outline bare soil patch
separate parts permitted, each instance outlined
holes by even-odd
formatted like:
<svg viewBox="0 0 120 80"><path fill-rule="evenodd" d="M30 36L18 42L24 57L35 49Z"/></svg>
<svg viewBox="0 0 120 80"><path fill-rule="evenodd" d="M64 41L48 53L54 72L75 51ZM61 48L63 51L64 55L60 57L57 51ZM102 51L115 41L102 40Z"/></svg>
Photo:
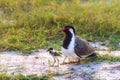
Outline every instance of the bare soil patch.
<svg viewBox="0 0 120 80"><path fill-rule="evenodd" d="M30 55L23 55L23 54L19 52L11 51L1 52L0 55L0 73L6 73L15 75L16 74L21 73L26 75L31 74L37 74L39 75L46 74L52 77L52 79L57 80L90 80L88 79L93 80L99 79L102 80L119 80L120 78L120 62L99 62L101 63L94 62L90 62L83 64L67 64L61 65L58 67L54 66L54 67L49 65L53 62L53 59L46 50L42 49L41 49L37 52L35 52ZM62 57L60 57L60 62L61 64L64 58Z"/></svg>

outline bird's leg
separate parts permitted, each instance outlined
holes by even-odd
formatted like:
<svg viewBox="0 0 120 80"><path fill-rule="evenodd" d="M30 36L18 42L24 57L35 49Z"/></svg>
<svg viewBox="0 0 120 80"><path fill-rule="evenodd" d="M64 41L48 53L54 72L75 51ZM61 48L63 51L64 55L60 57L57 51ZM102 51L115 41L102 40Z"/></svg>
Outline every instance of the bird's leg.
<svg viewBox="0 0 120 80"><path fill-rule="evenodd" d="M54 65L56 62L55 56L54 58L53 56L54 60L52 67L53 65L54 67Z"/></svg>
<svg viewBox="0 0 120 80"><path fill-rule="evenodd" d="M68 62L71 62L70 58L68 58Z"/></svg>
<svg viewBox="0 0 120 80"><path fill-rule="evenodd" d="M68 64L75 63L77 62L73 60L71 62L70 58Z"/></svg>
<svg viewBox="0 0 120 80"><path fill-rule="evenodd" d="M67 57L66 55L62 63L63 64L70 64L71 62L70 58L68 58L68 62L65 62L65 61Z"/></svg>
<svg viewBox="0 0 120 80"><path fill-rule="evenodd" d="M48 61L49 67L51 64L50 60L49 59Z"/></svg>
<svg viewBox="0 0 120 80"><path fill-rule="evenodd" d="M78 64L81 63L80 57L77 62Z"/></svg>
<svg viewBox="0 0 120 80"><path fill-rule="evenodd" d="M68 62L70 63L67 64L75 63L79 64L80 62L80 58L75 58L77 59L71 59L73 60Z"/></svg>
<svg viewBox="0 0 120 80"><path fill-rule="evenodd" d="M66 55L62 63L63 64L64 64L67 57Z"/></svg>
<svg viewBox="0 0 120 80"><path fill-rule="evenodd" d="M68 59L68 64L74 63L75 62L70 60L72 59L69 58Z"/></svg>
<svg viewBox="0 0 120 80"><path fill-rule="evenodd" d="M59 66L59 59L57 57L58 64L58 68Z"/></svg>

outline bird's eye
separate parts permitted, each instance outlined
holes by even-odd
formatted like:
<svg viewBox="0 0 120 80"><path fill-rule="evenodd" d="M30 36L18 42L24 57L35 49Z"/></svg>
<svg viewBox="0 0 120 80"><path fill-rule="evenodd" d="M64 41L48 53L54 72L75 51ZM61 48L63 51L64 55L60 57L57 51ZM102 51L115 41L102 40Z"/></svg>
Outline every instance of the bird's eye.
<svg viewBox="0 0 120 80"><path fill-rule="evenodd" d="M62 32L64 32L68 30L70 28L66 27L62 29Z"/></svg>

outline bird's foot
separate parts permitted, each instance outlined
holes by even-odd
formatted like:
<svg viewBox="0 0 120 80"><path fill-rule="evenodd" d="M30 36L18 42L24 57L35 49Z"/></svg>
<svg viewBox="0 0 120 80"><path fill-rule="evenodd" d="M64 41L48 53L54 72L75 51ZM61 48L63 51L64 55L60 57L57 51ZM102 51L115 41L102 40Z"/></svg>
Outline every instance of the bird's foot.
<svg viewBox="0 0 120 80"><path fill-rule="evenodd" d="M68 61L70 62L65 62L61 63L61 65L68 64L80 64L80 62L76 61Z"/></svg>
<svg viewBox="0 0 120 80"><path fill-rule="evenodd" d="M76 64L81 64L81 60L79 58Z"/></svg>
<svg viewBox="0 0 120 80"><path fill-rule="evenodd" d="M61 65L68 64L70 62L62 62Z"/></svg>
<svg viewBox="0 0 120 80"><path fill-rule="evenodd" d="M64 62L60 64L72 64L77 62L73 61L70 61L68 62Z"/></svg>
<svg viewBox="0 0 120 80"><path fill-rule="evenodd" d="M70 61L69 64L80 64L80 61Z"/></svg>

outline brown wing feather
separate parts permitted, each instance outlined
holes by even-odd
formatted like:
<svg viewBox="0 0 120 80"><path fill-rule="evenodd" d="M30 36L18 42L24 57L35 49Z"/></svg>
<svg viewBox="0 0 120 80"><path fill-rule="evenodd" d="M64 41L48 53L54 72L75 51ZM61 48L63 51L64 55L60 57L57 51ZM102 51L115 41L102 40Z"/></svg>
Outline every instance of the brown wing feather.
<svg viewBox="0 0 120 80"><path fill-rule="evenodd" d="M74 47L75 51L75 52L79 57L91 54L92 53L95 51L94 47L87 42L87 41L83 39L78 37L79 36L76 36L75 43L75 49Z"/></svg>

